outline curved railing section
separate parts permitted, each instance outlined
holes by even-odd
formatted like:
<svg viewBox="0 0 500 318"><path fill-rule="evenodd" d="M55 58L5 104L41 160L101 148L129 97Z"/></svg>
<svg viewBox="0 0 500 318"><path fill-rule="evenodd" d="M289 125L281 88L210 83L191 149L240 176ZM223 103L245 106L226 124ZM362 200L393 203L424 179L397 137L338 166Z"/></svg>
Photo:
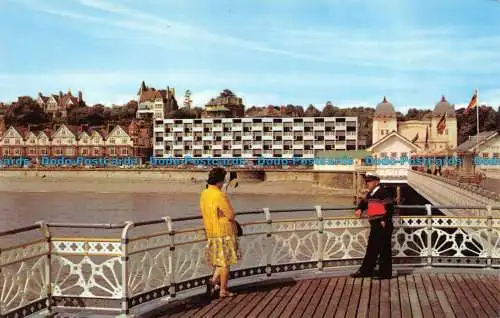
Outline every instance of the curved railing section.
<svg viewBox="0 0 500 318"><path fill-rule="evenodd" d="M172 298L205 284L211 272L204 258L205 234L203 228L183 229L175 226L185 221L198 219L198 216L173 219L167 217L160 220L119 224L46 224L41 222L36 225L0 233L0 238L40 231L43 235L42 239L30 240L24 244L0 249L0 313L2 317L23 317L42 310L53 312L80 310L127 314L135 307L159 298ZM277 219L281 212L291 212L292 210L271 211L267 209L238 213L239 215L262 213L262 221L243 224L244 235L240 239L242 261L231 269L232 278L256 276L271 276L275 274L308 269L321 270L327 267L347 266L360 264L365 252L369 227L367 220L350 217L329 217L328 212L334 210L348 210L354 207L324 208L317 206L313 209L296 211L314 213L316 217L300 219ZM480 217L451 217L432 215L432 209L464 209L465 207L436 207L428 206L411 206L426 211L424 216L398 216L394 218L393 253L395 266L438 266L500 268L500 206L467 207L476 210L484 210ZM120 237L100 238L57 237L51 234L58 228L97 228L122 232ZM154 233L152 227L163 228Z"/></svg>
<svg viewBox="0 0 500 318"><path fill-rule="evenodd" d="M500 196L496 193L485 189L479 186L472 184L466 184L440 176L420 172L412 170L408 170L408 184L427 199L436 204L447 205L459 205L463 206L472 205L496 205L500 204Z"/></svg>

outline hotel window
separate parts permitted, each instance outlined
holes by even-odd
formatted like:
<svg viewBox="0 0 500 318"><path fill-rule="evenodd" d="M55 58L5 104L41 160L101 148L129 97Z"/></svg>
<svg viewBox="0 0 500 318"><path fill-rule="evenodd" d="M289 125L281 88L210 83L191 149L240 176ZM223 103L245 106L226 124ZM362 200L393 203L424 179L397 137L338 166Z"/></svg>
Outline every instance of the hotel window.
<svg viewBox="0 0 500 318"><path fill-rule="evenodd" d="M86 138L84 138L83 141L83 143L87 144L88 143L88 139Z"/></svg>
<svg viewBox="0 0 500 318"><path fill-rule="evenodd" d="M401 158L408 158L408 153L406 152L401 152Z"/></svg>
<svg viewBox="0 0 500 318"><path fill-rule="evenodd" d="M116 152L115 148L110 148L109 153L110 151L110 155L115 155L116 153Z"/></svg>
<svg viewBox="0 0 500 318"><path fill-rule="evenodd" d="M20 140L21 139L16 139L15 143L17 144L15 145L19 145L21 143Z"/></svg>
<svg viewBox="0 0 500 318"><path fill-rule="evenodd" d="M445 129L445 135L448 135L448 129Z"/></svg>
<svg viewBox="0 0 500 318"><path fill-rule="evenodd" d="M386 158L387 157L387 153L386 152L382 152L381 154L380 152L380 157L382 158Z"/></svg>
<svg viewBox="0 0 500 318"><path fill-rule="evenodd" d="M127 149L122 149L121 151L121 155L127 155L128 154Z"/></svg>
<svg viewBox="0 0 500 318"><path fill-rule="evenodd" d="M489 153L482 153L482 157L485 158L489 158Z"/></svg>
<svg viewBox="0 0 500 318"><path fill-rule="evenodd" d="M4 149L4 155L7 156L9 155L9 149Z"/></svg>
<svg viewBox="0 0 500 318"><path fill-rule="evenodd" d="M98 148L94 148L94 154L95 156L99 155L99 149Z"/></svg>
<svg viewBox="0 0 500 318"><path fill-rule="evenodd" d="M20 150L18 149L16 149L15 152L16 155L19 155L20 154Z"/></svg>
<svg viewBox="0 0 500 318"><path fill-rule="evenodd" d="M29 150L30 155L35 155L36 154L36 150L32 148L30 148L30 152Z"/></svg>
<svg viewBox="0 0 500 318"><path fill-rule="evenodd" d="M5 139L4 142L5 145L9 145L9 139Z"/></svg>
<svg viewBox="0 0 500 318"><path fill-rule="evenodd" d="M396 152L392 152L391 154L391 158L396 158L397 157L397 153Z"/></svg>
<svg viewBox="0 0 500 318"><path fill-rule="evenodd" d="M499 158L500 157L500 153L493 153L493 158Z"/></svg>
<svg viewBox="0 0 500 318"><path fill-rule="evenodd" d="M115 139L113 138L111 138L110 141L111 144L115 144Z"/></svg>
<svg viewBox="0 0 500 318"><path fill-rule="evenodd" d="M121 144L126 144L127 143L127 139L126 138L122 138L121 142L123 143Z"/></svg>
<svg viewBox="0 0 500 318"><path fill-rule="evenodd" d="M83 149L82 151L82 155L87 155L88 153L87 149Z"/></svg>

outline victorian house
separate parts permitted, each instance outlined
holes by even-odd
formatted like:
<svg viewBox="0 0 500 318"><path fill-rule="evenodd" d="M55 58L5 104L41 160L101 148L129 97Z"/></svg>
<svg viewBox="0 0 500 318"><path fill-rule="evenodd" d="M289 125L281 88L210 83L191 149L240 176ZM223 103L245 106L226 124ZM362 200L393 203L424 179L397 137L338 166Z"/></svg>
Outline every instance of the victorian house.
<svg viewBox="0 0 500 318"><path fill-rule="evenodd" d="M58 95L54 94L47 96L42 95L40 92L36 100L37 102L43 110L45 112L52 115L55 118L59 112L62 118L66 117L68 112L71 108L83 103L83 96L81 91L78 92L78 96L73 96L70 90L65 94L60 91Z"/></svg>
<svg viewBox="0 0 500 318"><path fill-rule="evenodd" d="M243 103L242 98L237 96L229 89L224 89L217 98L212 98L206 105L204 110L202 113L202 118L239 118L245 116L245 107Z"/></svg>
<svg viewBox="0 0 500 318"><path fill-rule="evenodd" d="M34 158L42 156L57 156L74 157L78 156L91 157L124 157L133 156L134 152L133 142L132 138L126 130L120 126L116 126L108 130L97 128L87 128L83 126L73 126L64 124L53 130L32 131L23 127L15 127L11 126L0 139L0 153L5 157L17 157L21 156Z"/></svg>
<svg viewBox="0 0 500 318"><path fill-rule="evenodd" d="M167 87L167 89L163 90L162 89L158 90L154 88L146 86L145 82L143 81L139 89L137 96L138 107L136 115L138 119L154 118L155 119L164 119L170 113L178 109L178 105L175 96L175 89Z"/></svg>

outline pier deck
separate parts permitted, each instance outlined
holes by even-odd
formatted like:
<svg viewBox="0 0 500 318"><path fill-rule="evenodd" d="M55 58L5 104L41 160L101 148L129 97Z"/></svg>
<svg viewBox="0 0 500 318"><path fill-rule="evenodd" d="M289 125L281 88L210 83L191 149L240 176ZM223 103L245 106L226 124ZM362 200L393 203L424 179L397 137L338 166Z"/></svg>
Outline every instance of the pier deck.
<svg viewBox="0 0 500 318"><path fill-rule="evenodd" d="M202 296L191 298L181 302L150 317L322 317L496 317L500 317L500 288L498 272L493 270L491 274L465 273L416 273L402 274L390 280L373 280L369 278L353 278L344 276L315 279L308 279L243 286L234 290L239 294L231 298L209 300Z"/></svg>

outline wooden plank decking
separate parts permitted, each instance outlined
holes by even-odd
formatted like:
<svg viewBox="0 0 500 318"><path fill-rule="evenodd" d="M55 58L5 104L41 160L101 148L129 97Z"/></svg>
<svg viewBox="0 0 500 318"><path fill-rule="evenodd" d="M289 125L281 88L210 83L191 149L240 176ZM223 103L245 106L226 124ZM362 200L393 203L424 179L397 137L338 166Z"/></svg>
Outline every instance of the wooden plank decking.
<svg viewBox="0 0 500 318"><path fill-rule="evenodd" d="M366 278L336 277L304 280L281 282L277 284L244 286L235 289L238 295L231 298L209 300L201 296L189 299L154 317L305 317L424 317L500 317L500 280L498 275L464 274L419 273L402 275L392 279L379 281Z"/></svg>

